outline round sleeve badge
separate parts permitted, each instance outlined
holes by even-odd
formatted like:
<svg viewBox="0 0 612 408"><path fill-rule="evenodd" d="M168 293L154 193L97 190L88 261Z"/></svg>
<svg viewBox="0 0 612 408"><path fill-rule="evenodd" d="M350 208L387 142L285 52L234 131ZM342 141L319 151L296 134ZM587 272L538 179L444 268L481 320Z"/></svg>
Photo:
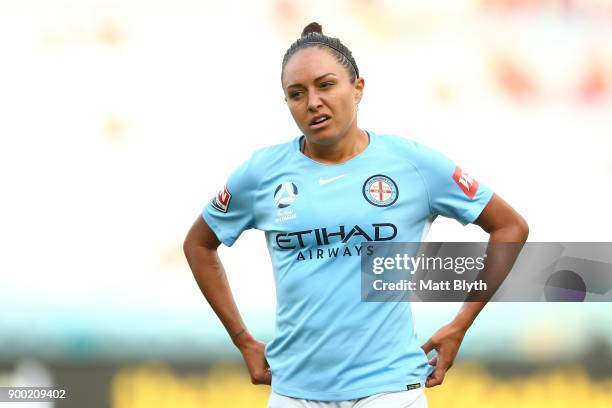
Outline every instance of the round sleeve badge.
<svg viewBox="0 0 612 408"><path fill-rule="evenodd" d="M387 207L395 203L398 197L399 193L397 185L390 177L383 175L375 175L368 178L364 183L362 191L365 199L372 205L380 207Z"/></svg>

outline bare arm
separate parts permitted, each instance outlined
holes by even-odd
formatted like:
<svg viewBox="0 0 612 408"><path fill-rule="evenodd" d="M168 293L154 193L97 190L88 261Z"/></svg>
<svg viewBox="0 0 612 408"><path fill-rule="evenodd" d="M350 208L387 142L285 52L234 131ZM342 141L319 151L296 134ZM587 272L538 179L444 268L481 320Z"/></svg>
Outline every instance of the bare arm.
<svg viewBox="0 0 612 408"><path fill-rule="evenodd" d="M522 244L526 242L529 232L529 228L525 220L510 206L498 196L494 194L493 198L474 223L490 234L488 244L509 243L518 243ZM494 252L488 254L498 257L486 259L489 265L495 264L496 269L504 268L496 279L491 278L493 291L497 289L509 272L515 260L522 245L513 247L513 252L509 248L502 251ZM486 304L486 302L480 301L473 301L464 303L455 320L466 328L470 327L476 317Z"/></svg>
<svg viewBox="0 0 612 408"><path fill-rule="evenodd" d="M222 264L217 253L220 243L215 234L200 215L196 220L187 235L183 245L185 255L197 283L206 299L226 329L233 342L242 354L250 374L252 384L271 384L271 375L264 354L264 344L254 339L248 331L235 302Z"/></svg>
<svg viewBox="0 0 612 408"><path fill-rule="evenodd" d="M422 347L426 354L435 349L438 354L428 362L437 368L428 379L426 384L427 388L442 384L446 372L453 363L465 334L488 301L466 301L453 321L439 329ZM474 223L490 234L488 244L505 243L518 243L522 244L527 240L529 229L525 220L509 205L495 194ZM490 290L494 293L511 269L522 245L517 245L509 249L487 252L488 256L485 269L494 270L495 274L488 275L486 280L490 286Z"/></svg>

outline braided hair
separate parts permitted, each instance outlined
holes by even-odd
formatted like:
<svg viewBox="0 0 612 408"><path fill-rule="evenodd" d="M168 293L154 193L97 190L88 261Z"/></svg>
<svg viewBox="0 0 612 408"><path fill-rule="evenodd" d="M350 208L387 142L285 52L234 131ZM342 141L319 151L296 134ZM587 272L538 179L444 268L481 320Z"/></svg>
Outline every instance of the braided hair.
<svg viewBox="0 0 612 408"><path fill-rule="evenodd" d="M306 26L303 30L300 38L293 43L285 53L282 64L282 71L281 78L282 78L286 64L293 55L299 50L311 47L316 47L322 49L327 49L333 54L337 61L347 69L349 73L351 84L359 77L359 70L350 50L337 38L327 36L322 33L322 26L316 22L312 22Z"/></svg>

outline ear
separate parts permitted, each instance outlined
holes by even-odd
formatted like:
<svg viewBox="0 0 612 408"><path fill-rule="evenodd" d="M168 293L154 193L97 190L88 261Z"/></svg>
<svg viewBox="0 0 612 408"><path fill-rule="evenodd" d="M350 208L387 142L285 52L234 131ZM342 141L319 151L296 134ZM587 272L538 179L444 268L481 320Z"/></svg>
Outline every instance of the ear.
<svg viewBox="0 0 612 408"><path fill-rule="evenodd" d="M354 88L355 86L355 103L358 105L362 98L365 85L365 82L363 78L360 77L355 80Z"/></svg>

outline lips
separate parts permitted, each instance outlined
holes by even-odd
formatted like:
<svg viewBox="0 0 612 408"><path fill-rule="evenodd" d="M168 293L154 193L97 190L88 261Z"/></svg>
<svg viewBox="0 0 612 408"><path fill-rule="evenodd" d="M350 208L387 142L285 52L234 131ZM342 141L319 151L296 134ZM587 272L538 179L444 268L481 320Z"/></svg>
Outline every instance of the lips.
<svg viewBox="0 0 612 408"><path fill-rule="evenodd" d="M309 125L310 127L315 129L320 128L324 126L328 123L331 118L329 115L321 114L323 115L318 115L313 118L310 122Z"/></svg>

